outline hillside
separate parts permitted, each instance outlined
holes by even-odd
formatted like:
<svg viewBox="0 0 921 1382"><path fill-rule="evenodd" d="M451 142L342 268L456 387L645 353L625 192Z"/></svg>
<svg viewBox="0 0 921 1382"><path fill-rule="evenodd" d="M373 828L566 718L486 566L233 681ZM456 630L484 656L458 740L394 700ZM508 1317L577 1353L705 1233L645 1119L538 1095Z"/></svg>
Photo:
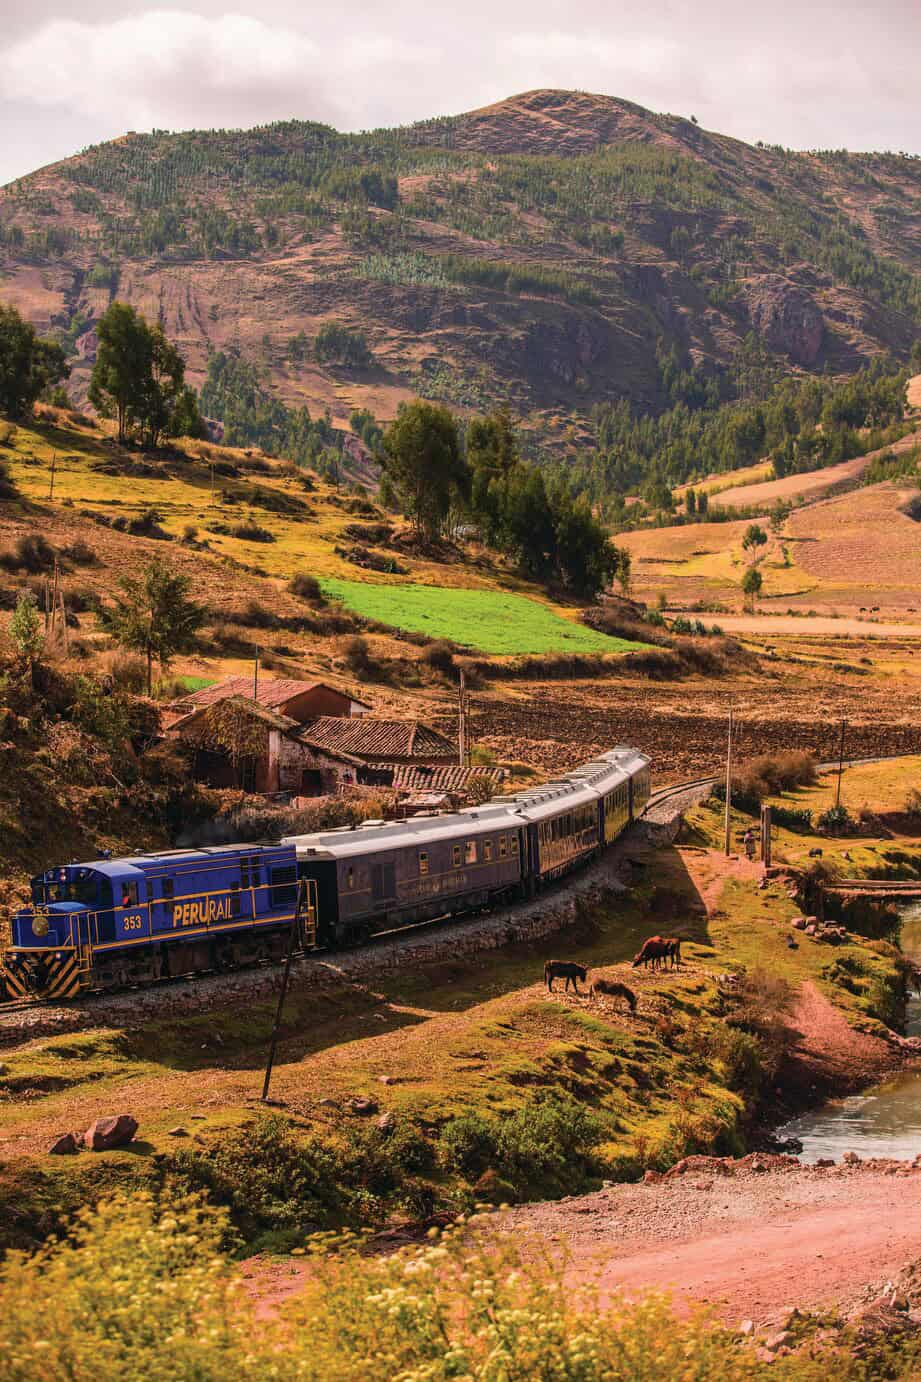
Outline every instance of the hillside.
<svg viewBox="0 0 921 1382"><path fill-rule="evenodd" d="M401 399L417 393L474 408L501 402L550 438L579 439L593 404L626 395L644 407L663 404L662 349L715 374L737 367L744 339L753 332L780 369L849 371L885 349L903 357L917 334L921 300L921 163L896 155L805 154L752 146L606 96L545 89L453 118L351 136L299 120L248 131L128 134L0 189L0 293L43 329L65 338L74 356L73 396L83 399L95 348L93 325L115 293L160 321L188 358L192 382L201 383L210 351L237 351L261 366L281 397L342 422L356 406L390 418ZM322 324L333 321L364 332L373 357L365 368L315 362L311 344Z"/></svg>

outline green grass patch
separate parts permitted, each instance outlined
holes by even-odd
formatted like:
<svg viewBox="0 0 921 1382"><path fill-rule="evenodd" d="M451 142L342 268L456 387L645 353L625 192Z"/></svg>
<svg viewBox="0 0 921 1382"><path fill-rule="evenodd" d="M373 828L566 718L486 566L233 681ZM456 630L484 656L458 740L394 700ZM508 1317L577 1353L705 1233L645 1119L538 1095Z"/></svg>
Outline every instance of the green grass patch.
<svg viewBox="0 0 921 1382"><path fill-rule="evenodd" d="M583 653L622 653L640 649L642 644L602 634L555 612L552 608L524 596L479 589L463 589L413 584L385 585L331 578L320 581L327 597L338 600L362 616L395 627L427 634L436 639L447 639L474 650L494 654Z"/></svg>

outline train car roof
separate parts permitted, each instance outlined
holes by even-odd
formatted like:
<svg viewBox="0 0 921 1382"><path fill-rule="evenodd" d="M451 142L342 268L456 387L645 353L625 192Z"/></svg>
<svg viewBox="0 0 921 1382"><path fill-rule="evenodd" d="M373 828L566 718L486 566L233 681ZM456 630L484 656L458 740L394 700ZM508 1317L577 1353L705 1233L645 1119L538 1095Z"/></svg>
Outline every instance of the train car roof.
<svg viewBox="0 0 921 1382"><path fill-rule="evenodd" d="M35 876L45 881L59 874L62 869L76 868L88 869L110 878L136 875L143 876L151 870L182 863L189 864L213 862L227 856L279 853L283 845L247 844L236 844L192 849L179 849L153 853L143 853L115 858L80 861L58 865Z"/></svg>
<svg viewBox="0 0 921 1382"><path fill-rule="evenodd" d="M594 787L578 781L560 780L536 787L509 799L511 808L529 822L537 822L558 816L565 812L585 805L596 804L600 795Z"/></svg>
<svg viewBox="0 0 921 1382"><path fill-rule="evenodd" d="M337 859L380 853L403 848L421 848L427 843L476 837L504 829L513 830L522 828L523 822L512 810L497 807L497 803L489 803L483 807L444 815L418 816L402 821L370 823L299 836L286 836L281 843L295 846L299 858L307 857Z"/></svg>
<svg viewBox="0 0 921 1382"><path fill-rule="evenodd" d="M620 745L611 750L598 755L599 759L622 766L629 773L633 773L650 765L650 758L637 749L627 745Z"/></svg>
<svg viewBox="0 0 921 1382"><path fill-rule="evenodd" d="M600 794L603 795L628 782L631 774L622 763L612 763L602 760L593 760L577 768L567 776L570 781L582 783L590 786Z"/></svg>

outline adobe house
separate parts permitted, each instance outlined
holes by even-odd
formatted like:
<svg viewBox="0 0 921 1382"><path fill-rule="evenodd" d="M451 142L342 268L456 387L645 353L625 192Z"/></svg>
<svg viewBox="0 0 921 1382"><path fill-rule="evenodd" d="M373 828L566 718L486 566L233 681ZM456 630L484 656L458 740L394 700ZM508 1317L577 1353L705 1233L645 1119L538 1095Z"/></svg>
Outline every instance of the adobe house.
<svg viewBox="0 0 921 1382"><path fill-rule="evenodd" d="M371 713L371 707L346 692L327 683L302 681L291 679L269 679L260 677L254 692L252 675L237 675L187 694L172 703L163 714L163 728L170 732L188 716L198 710L235 697L242 697L301 725L322 717L360 717Z"/></svg>
<svg viewBox="0 0 921 1382"><path fill-rule="evenodd" d="M240 695L230 695L201 705L172 723L169 733L192 747L195 757L194 776L215 786L237 787L267 794L282 792L305 796L325 795L353 785L391 786L400 764L417 767L447 765L456 761L456 751L448 739L418 722L323 716L302 726L292 717Z"/></svg>

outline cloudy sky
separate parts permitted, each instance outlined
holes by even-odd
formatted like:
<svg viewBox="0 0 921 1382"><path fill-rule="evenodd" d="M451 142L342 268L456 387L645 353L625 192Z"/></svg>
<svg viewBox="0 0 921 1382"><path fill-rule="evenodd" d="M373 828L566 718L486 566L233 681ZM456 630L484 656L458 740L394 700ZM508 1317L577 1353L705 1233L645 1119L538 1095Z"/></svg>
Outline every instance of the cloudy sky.
<svg viewBox="0 0 921 1382"><path fill-rule="evenodd" d="M752 141L759 138L796 147L887 148L921 153L921 101L916 67L921 45L921 4L916 0L783 0L748 7L744 0L662 0L650 8L631 0L352 0L348 5L295 0L211 0L155 7L140 0L85 0L80 6L60 0L0 0L0 183L128 129L245 126L288 117L319 119L343 129L367 128L469 109L530 88L548 86L578 88L622 96L658 110L697 115L702 125Z"/></svg>

